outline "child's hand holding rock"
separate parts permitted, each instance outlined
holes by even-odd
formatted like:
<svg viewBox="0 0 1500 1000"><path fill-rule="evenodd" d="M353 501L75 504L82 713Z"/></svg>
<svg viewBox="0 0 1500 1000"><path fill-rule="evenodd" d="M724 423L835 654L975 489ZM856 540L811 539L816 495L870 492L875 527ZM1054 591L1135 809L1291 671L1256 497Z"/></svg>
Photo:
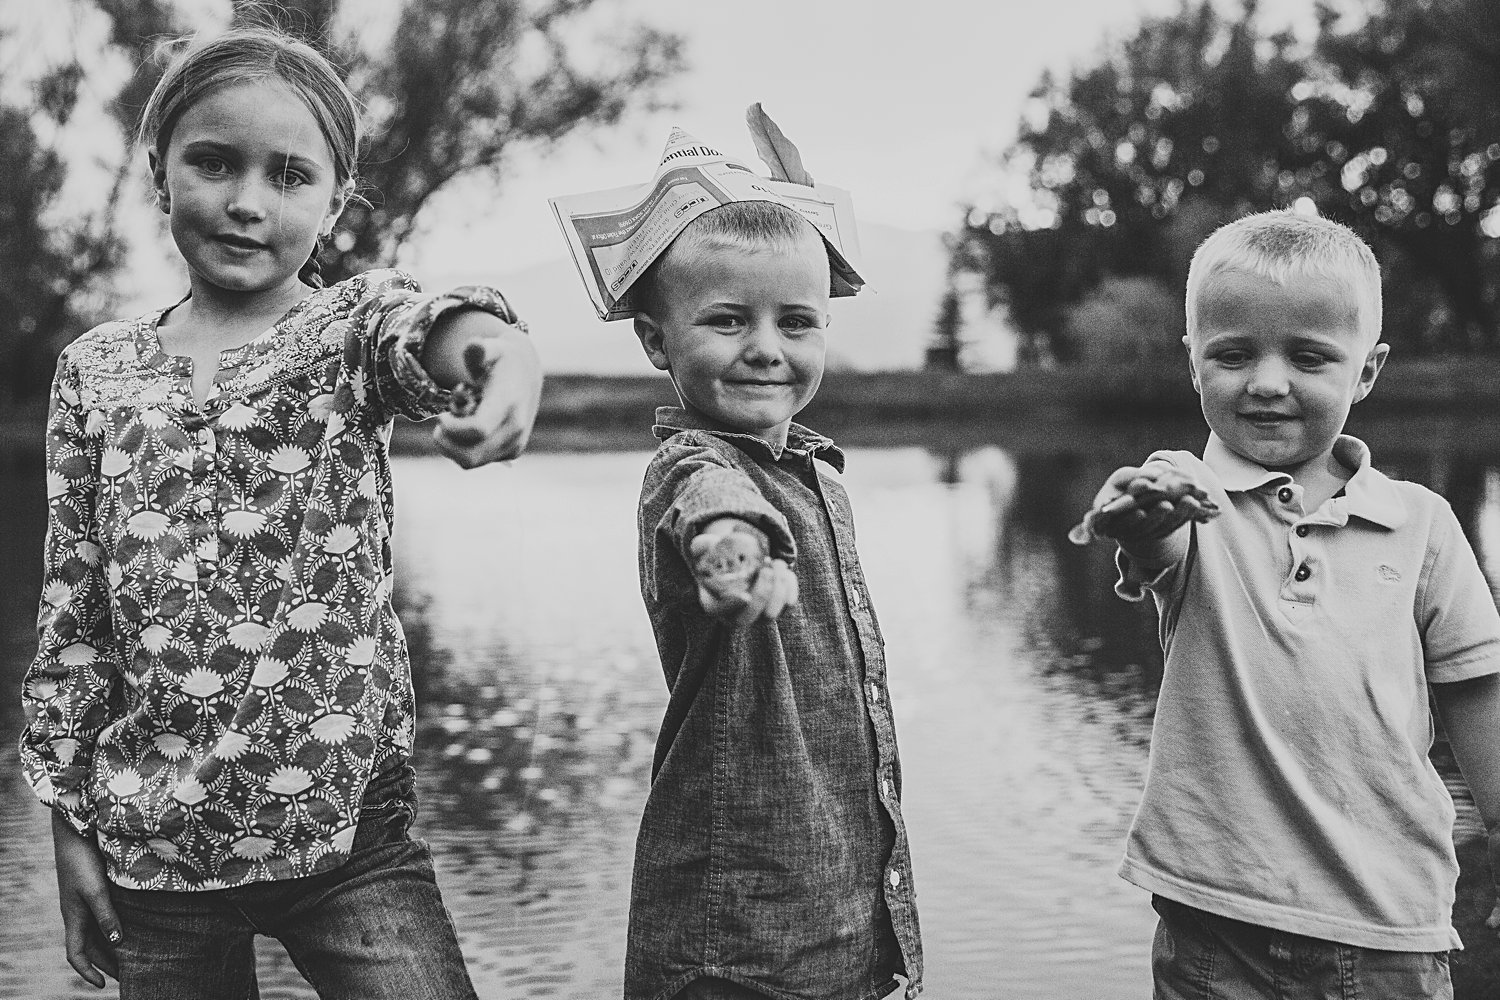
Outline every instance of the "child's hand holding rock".
<svg viewBox="0 0 1500 1000"><path fill-rule="evenodd" d="M515 458L525 449L539 406L542 382L540 363L530 340L520 328L508 325L488 314L473 310L456 318L475 324L475 334L462 351L464 378L454 389L449 413L441 414L433 437L439 449L464 468Z"/></svg>
<svg viewBox="0 0 1500 1000"><path fill-rule="evenodd" d="M776 619L785 607L798 601L797 577L784 560L770 558L768 537L759 529L737 518L722 518L708 524L691 542L692 572L699 585L699 601L708 614L732 618L736 626L746 625L761 617Z"/></svg>
<svg viewBox="0 0 1500 1000"><path fill-rule="evenodd" d="M1069 537L1075 544L1086 544L1096 537L1105 537L1124 543L1165 538L1190 521L1204 523L1218 516L1220 509L1191 477L1165 461L1152 461L1141 467L1123 467L1109 478L1081 523L1070 530Z"/></svg>

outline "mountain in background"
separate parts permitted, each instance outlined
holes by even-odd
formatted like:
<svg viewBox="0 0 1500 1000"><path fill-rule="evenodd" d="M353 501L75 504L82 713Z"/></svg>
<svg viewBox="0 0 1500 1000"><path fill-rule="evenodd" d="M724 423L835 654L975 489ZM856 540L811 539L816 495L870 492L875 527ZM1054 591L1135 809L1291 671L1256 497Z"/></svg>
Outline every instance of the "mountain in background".
<svg viewBox="0 0 1500 1000"><path fill-rule="evenodd" d="M868 371L920 368L937 313L946 273L946 254L939 231L917 232L874 224L861 224L862 271L868 283L856 297L833 299L828 342L828 368ZM627 321L599 322L571 259L559 258L506 274L475 271L423 274L425 288L438 289L473 283L491 283L501 288L530 327L547 373L646 374L652 371Z"/></svg>

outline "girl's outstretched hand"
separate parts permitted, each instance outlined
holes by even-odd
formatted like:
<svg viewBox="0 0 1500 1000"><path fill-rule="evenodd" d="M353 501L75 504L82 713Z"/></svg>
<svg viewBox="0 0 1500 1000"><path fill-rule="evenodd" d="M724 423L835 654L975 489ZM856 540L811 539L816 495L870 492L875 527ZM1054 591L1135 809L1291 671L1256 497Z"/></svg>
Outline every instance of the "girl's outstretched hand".
<svg viewBox="0 0 1500 1000"><path fill-rule="evenodd" d="M758 528L737 518L720 518L706 526L691 542L692 572L698 583L700 604L708 614L731 619L737 628L761 618L774 619L788 606L797 602L799 589L796 575L784 560L770 558L768 537Z"/></svg>
<svg viewBox="0 0 1500 1000"><path fill-rule="evenodd" d="M102 855L93 841L74 830L60 814L53 812L52 827L60 907L65 927L65 949L68 962L82 978L97 988L105 987L105 975L118 979L118 964L114 947L121 939L121 928L110 898Z"/></svg>
<svg viewBox="0 0 1500 1000"><path fill-rule="evenodd" d="M540 362L529 337L517 329L500 323L487 314L473 313L474 320L489 326L490 334L472 339L462 351L466 379L455 388L450 412L439 415L433 438L439 450L466 469L494 462L517 458L527 445L539 406L542 383ZM495 326L501 327L497 336L493 331ZM455 319L469 318L465 313Z"/></svg>

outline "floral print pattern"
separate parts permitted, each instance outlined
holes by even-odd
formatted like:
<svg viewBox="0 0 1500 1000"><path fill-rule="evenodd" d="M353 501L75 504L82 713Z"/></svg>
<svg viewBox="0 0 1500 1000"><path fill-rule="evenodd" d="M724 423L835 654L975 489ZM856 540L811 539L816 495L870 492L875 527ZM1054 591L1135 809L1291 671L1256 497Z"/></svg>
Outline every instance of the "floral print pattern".
<svg viewBox="0 0 1500 1000"><path fill-rule="evenodd" d="M407 649L391 604L393 511L388 445L394 414L423 419L443 409L448 397L418 364L425 335L446 310L477 307L518 323L502 295L484 287L426 296L400 271L375 271L317 291L251 344L222 353L213 389L201 410L191 397L192 361L163 353L155 329L166 310L94 328L63 352L54 386L47 441L49 517L37 655L24 682L23 767L34 791L82 832L95 831L113 881L132 888L195 890L313 874L339 865L348 853L367 781L411 755L414 712Z"/></svg>

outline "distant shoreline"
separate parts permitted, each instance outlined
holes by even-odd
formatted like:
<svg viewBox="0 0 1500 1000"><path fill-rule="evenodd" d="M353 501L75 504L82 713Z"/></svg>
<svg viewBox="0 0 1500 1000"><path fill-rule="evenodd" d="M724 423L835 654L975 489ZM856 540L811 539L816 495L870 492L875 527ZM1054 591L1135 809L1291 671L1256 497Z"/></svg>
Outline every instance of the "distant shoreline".
<svg viewBox="0 0 1500 1000"><path fill-rule="evenodd" d="M851 445L920 444L937 436L957 444L990 441L1028 449L1052 447L1080 432L1131 441L1157 425L1178 425L1199 415L1198 403L1184 370L1173 364L1148 372L1071 368L990 374L913 371L871 373L844 371L829 372L816 399L798 419ZM1410 424L1410 432L1492 453L1500 448L1500 410L1500 358L1442 358L1390 362L1370 398L1356 406L1352 423ZM533 447L538 449L576 451L652 448L650 429L654 407L677 403L670 382L663 376L613 376L564 374L547 376ZM43 402L0 414L0 453L15 455L40 451L45 415ZM392 448L401 454L431 451L428 428L399 421Z"/></svg>

